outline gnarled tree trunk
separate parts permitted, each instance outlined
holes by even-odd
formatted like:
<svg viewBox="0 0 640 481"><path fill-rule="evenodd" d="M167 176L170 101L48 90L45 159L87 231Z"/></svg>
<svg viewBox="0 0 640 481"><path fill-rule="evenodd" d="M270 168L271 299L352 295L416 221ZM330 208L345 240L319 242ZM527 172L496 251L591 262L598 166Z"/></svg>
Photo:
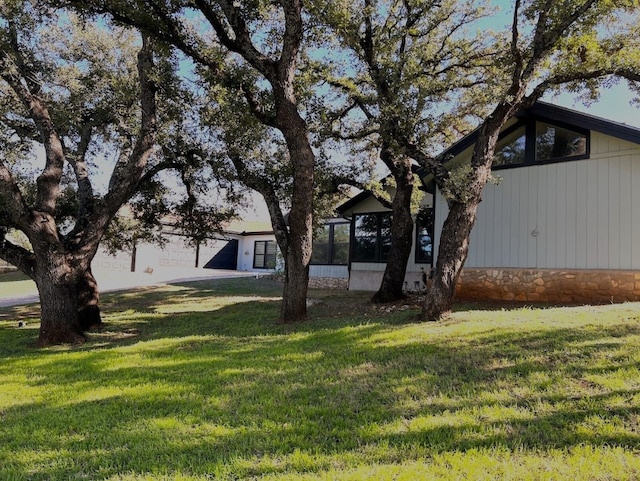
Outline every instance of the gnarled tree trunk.
<svg viewBox="0 0 640 481"><path fill-rule="evenodd" d="M437 320L451 311L458 279L467 257L469 248L470 235L476 219L478 205L480 204L483 190L491 175L491 167L500 131L505 121L513 114L513 107L508 104L501 104L490 118L480 128L471 160L472 170L464 190L455 192L455 199L448 200L449 212L441 233L434 281L424 302L421 316L423 320L430 321Z"/></svg>
<svg viewBox="0 0 640 481"><path fill-rule="evenodd" d="M38 341L38 346L45 346L64 343L80 343L85 341L79 321L76 283L70 267L64 254L56 254L44 252L36 252L35 280L39 293L41 309L41 324Z"/></svg>
<svg viewBox="0 0 640 481"><path fill-rule="evenodd" d="M293 172L293 191L288 230L287 251L285 255L285 281L279 323L289 323L307 320L307 296L309 277L309 265L312 253L314 172L315 156L310 145L307 125L298 112L293 102L283 101L278 112L279 127L285 139L292 162ZM292 91L289 96L294 97Z"/></svg>
<svg viewBox="0 0 640 481"><path fill-rule="evenodd" d="M307 318L307 295L309 276L309 271L308 262L306 265L294 258L293 249L291 249L286 261L285 277L283 291L283 298L278 322L284 324L301 321Z"/></svg>
<svg viewBox="0 0 640 481"><path fill-rule="evenodd" d="M386 261L386 265L380 288L372 298L372 302L377 303L393 302L404 298L403 288L406 270L412 246L412 238L414 222L411 213L411 200L414 184L414 178L411 168L410 160L406 159L395 176L397 188L392 204L393 214L391 230L391 247Z"/></svg>
<svg viewBox="0 0 640 481"><path fill-rule="evenodd" d="M479 199L465 203L455 202L450 203L449 214L443 226L436 267L436 274L431 287L428 291L422 312L422 319L428 321L437 320L451 312L457 282L468 253L470 233L475 222Z"/></svg>
<svg viewBox="0 0 640 481"><path fill-rule="evenodd" d="M78 276L78 280L76 284L76 292L77 296L79 324L83 332L99 329L102 325L101 314L99 304L99 291L97 282L90 268Z"/></svg>

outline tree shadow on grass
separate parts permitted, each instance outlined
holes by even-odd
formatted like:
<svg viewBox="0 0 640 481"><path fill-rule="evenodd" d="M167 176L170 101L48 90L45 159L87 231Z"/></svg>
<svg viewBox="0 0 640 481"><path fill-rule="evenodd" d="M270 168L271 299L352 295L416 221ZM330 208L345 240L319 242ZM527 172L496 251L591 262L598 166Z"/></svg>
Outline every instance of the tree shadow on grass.
<svg viewBox="0 0 640 481"><path fill-rule="evenodd" d="M597 330L589 326L506 332L489 328L459 339L435 335L440 326L385 323L386 316L364 322L364 317L338 323L332 319L290 327L274 326L270 316L277 312L278 301L249 301L201 313L153 314L151 319L130 322L141 334L116 351L86 346L69 357L37 356L31 368L38 376L28 382L52 394L48 401L27 402L3 410L0 474L12 473L23 479L67 479L84 475L106 477L130 473L186 473L196 476L214 475L229 479L292 471L318 471L364 459L369 463L393 463L419 459L443 452L502 447L511 451L563 449L581 445L618 446L634 451L639 450L640 388L637 382L640 362L636 354L640 329L636 323L623 321ZM392 334L405 328L415 334L398 340ZM20 368L10 360L4 369Z"/></svg>
<svg viewBox="0 0 640 481"><path fill-rule="evenodd" d="M275 290L258 297L242 282L233 293L223 287L177 286L185 289L113 294L105 311L113 333L132 334L129 338L97 334L88 345L68 350L65 357L56 349L31 352L29 357L6 355L0 370L26 374L26 395L1 410L0 478L63 480L84 476L106 478L127 473L185 473L195 476L213 475L230 479L293 471L319 472L336 465L353 466L358 463L395 463L425 458L441 452L500 447L511 451L564 449L585 444L600 447L614 445L633 451L640 449L639 324L631 318L601 326L556 327L552 323L532 331L488 325L465 335L441 335L459 321L440 324L414 324L411 312L385 312L365 307L365 296L311 294L321 301L310 308L314 321L289 327L274 324L279 305ZM216 295L244 300L224 306L206 303ZM123 313L117 307L132 300L124 295L135 295L135 308ZM337 307L351 299L349 315L335 315ZM199 306L203 311L189 311L189 306ZM32 390L44 394L31 398Z"/></svg>

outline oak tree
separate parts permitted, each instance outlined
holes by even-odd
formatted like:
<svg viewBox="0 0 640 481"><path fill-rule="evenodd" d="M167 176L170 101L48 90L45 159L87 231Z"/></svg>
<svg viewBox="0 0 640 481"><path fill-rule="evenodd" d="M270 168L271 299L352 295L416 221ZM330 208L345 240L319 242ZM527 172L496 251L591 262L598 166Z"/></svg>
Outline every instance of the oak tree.
<svg viewBox="0 0 640 481"><path fill-rule="evenodd" d="M13 264L35 281L39 292L41 309L40 345L84 341L84 331L101 324L97 284L91 272L91 263L100 242L119 209L145 187L149 188L157 173L180 162L179 155L157 149L158 120L171 117L172 83L164 80L159 88L159 79L167 77L173 67L166 54L154 47L154 42L131 31L102 22L93 23L70 14L19 0L3 2L0 8L0 133L5 141L0 148L0 257ZM15 242L11 232L22 232L29 242ZM40 162L38 176L29 175L28 166ZM175 135L180 131L178 122L163 135ZM157 106L158 98L165 98L160 115ZM101 179L101 170L112 173Z"/></svg>
<svg viewBox="0 0 640 481"><path fill-rule="evenodd" d="M595 97L599 88L605 88L610 83L624 78L636 85L640 78L640 8L635 1L574 0L561 2L546 0L516 0L513 7L511 28L502 39L503 51L495 62L493 70L488 72L495 80L491 98L486 100L491 104L491 108L480 124L469 167L464 173L464 178L454 180L444 164L421 154L420 149L415 146L411 155L421 160L424 166L433 170L439 189L444 192L449 212L442 228L434 285L427 295L422 314L424 320L436 320L451 309L457 281L468 253L470 233L473 227L484 187L491 176L491 169L500 132L509 118L522 109L530 107L546 93L564 88L576 92L587 90Z"/></svg>
<svg viewBox="0 0 640 481"><path fill-rule="evenodd" d="M109 0L83 1L67 0L63 3L86 11L109 14L116 21L131 25L180 50L187 58L210 71L210 77L241 94L248 108L259 122L281 134L291 170L290 212L285 224L280 213L270 210L271 219L285 263L285 276L283 298L279 321L285 323L298 321L307 318L306 300L312 244L314 177L315 155L311 145L308 125L300 109L296 81L298 73L298 62L302 51L305 27L301 0L237 2L229 0L163 1L157 0L135 1ZM246 75L233 75L225 68L230 56L246 70ZM271 193L263 188L250 175L245 182L268 199ZM244 172L241 166L238 174L242 177Z"/></svg>
<svg viewBox="0 0 640 481"><path fill-rule="evenodd" d="M393 178L391 202L377 196L379 200L392 209L389 250L381 286L373 298L373 302L390 302L402 298L405 274L411 250L414 224L411 209L411 199L417 186L415 179L418 165L407 150L407 144L419 145L426 151L436 152L438 148L469 129L469 116L481 113L483 108L471 98L483 83L482 69L489 63L494 47L482 39L479 33L466 30L484 14L484 9L472 2L422 0L412 1L361 0L347 1L314 2L313 12L337 39L333 52L339 51L322 66L327 79L337 92L336 105L327 118L335 138L376 151Z"/></svg>

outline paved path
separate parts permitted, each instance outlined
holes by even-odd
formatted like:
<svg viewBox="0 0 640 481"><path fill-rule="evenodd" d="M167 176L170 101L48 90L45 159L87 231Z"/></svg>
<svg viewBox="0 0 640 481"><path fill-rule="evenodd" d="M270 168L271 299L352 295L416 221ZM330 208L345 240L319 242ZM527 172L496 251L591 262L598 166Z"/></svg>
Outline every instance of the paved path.
<svg viewBox="0 0 640 481"><path fill-rule="evenodd" d="M165 269L159 269L150 274L144 273L119 272L95 270L94 274L98 282L100 293L124 290L139 287L175 283L198 280L232 278L253 277L264 274L259 273L223 270L187 268L169 268ZM40 301L35 284L22 295L11 297L0 292L0 307L8 307L29 304Z"/></svg>

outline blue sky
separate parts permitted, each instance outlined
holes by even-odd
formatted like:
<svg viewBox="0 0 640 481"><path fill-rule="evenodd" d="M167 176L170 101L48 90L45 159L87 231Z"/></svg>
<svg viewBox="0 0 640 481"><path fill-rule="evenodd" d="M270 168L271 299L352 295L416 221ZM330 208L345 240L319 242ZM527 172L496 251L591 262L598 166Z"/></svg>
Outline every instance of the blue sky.
<svg viewBox="0 0 640 481"><path fill-rule="evenodd" d="M600 117L617 122L640 128L640 104L633 104L634 93L630 91L624 83L620 84L608 89L602 91L600 99L587 106L580 102L576 95L572 93L564 93L556 97L551 97L547 96L543 100L557 105Z"/></svg>

